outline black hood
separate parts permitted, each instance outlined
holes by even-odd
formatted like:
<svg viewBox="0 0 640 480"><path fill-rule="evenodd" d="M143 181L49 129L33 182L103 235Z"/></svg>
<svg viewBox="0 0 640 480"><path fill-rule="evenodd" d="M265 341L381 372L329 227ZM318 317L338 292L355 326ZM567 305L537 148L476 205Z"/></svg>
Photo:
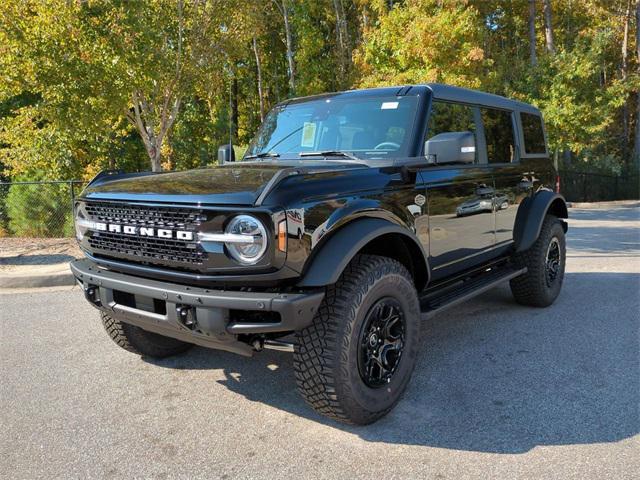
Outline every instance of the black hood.
<svg viewBox="0 0 640 480"><path fill-rule="evenodd" d="M81 195L87 199L138 201L147 202L163 202L193 204L232 205L253 205L269 182L279 171L293 167L303 170L313 169L326 171L345 168L350 166L334 162L321 164L317 162L297 162L245 162L225 166L139 176L107 177L89 185Z"/></svg>

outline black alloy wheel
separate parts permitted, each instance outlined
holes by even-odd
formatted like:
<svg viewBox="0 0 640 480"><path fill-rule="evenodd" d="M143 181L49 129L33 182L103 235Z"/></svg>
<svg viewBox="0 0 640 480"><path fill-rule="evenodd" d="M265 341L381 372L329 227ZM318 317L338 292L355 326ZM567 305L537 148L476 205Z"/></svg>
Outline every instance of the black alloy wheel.
<svg viewBox="0 0 640 480"><path fill-rule="evenodd" d="M545 266L546 284L550 287L555 282L558 277L561 263L561 254L560 243L557 237L554 236L549 243L546 255Z"/></svg>
<svg viewBox="0 0 640 480"><path fill-rule="evenodd" d="M404 314L398 301L390 297L386 297L381 299L372 306L364 322L360 336L358 359L358 367L360 375L365 384L371 388L380 388L390 382L400 362L404 347L406 328Z"/></svg>

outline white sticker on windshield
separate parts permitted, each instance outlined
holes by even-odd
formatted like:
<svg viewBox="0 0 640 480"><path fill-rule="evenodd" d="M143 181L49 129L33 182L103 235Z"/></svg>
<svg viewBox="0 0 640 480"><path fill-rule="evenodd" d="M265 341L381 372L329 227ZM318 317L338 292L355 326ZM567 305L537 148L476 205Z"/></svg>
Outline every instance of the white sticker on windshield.
<svg viewBox="0 0 640 480"><path fill-rule="evenodd" d="M313 148L316 130L316 124L312 122L304 122L301 142L301 146L304 147Z"/></svg>
<svg viewBox="0 0 640 480"><path fill-rule="evenodd" d="M383 110L388 109L397 109L399 104L399 102L395 101L397 102L383 102L381 106L382 111Z"/></svg>

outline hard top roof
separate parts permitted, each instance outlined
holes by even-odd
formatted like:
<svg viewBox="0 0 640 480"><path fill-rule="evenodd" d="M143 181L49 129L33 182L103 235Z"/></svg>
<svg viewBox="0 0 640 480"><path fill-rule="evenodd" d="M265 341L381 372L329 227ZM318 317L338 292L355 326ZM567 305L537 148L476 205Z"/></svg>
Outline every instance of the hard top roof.
<svg viewBox="0 0 640 480"><path fill-rule="evenodd" d="M352 97L401 96L412 96L430 92L435 99L481 105L540 114L540 110L529 104L497 95L475 90L435 83L424 84L360 89L295 98L282 102L282 105L301 103L313 100L332 98L339 98L344 99Z"/></svg>

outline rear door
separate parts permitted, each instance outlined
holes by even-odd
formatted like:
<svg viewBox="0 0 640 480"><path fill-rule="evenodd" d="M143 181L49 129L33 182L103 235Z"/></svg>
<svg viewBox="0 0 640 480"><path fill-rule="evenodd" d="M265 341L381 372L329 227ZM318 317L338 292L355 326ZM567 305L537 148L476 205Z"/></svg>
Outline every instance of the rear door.
<svg viewBox="0 0 640 480"><path fill-rule="evenodd" d="M481 261L483 253L493 248L495 244L493 202L493 181L488 166L481 162L479 139L477 132L480 119L477 107L460 103L444 102L435 100L432 104L427 133L425 141L439 134L451 132L470 132L474 134L476 144L475 149L476 155L474 164L463 164L435 165L425 168L420 172L427 190L429 231L429 252L432 274L435 279L470 266Z"/></svg>
<svg viewBox="0 0 640 480"><path fill-rule="evenodd" d="M495 214L495 225L496 247L508 246L513 240L513 233L517 210L523 199L531 193L532 183L528 178L520 159L520 150L517 132L517 122L516 115L513 111L484 107L480 107L487 161L492 173L494 182L493 207Z"/></svg>

